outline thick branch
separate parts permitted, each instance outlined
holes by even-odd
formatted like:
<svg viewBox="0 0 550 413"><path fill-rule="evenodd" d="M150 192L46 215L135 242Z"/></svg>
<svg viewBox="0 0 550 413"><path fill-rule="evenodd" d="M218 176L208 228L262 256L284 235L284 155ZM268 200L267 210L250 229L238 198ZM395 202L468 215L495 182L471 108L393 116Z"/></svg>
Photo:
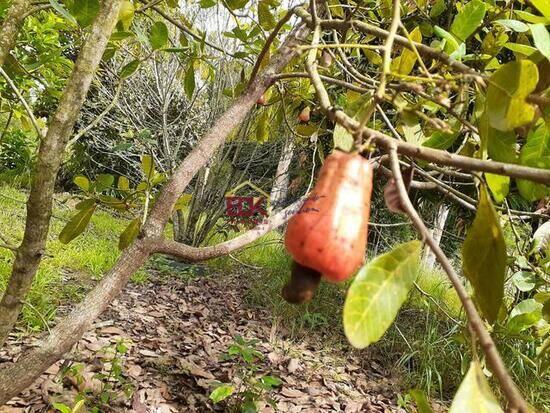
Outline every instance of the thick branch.
<svg viewBox="0 0 550 413"><path fill-rule="evenodd" d="M201 247L193 247L174 241L161 238L153 241L153 252L166 254L180 258L192 262L197 262L226 255L232 252L242 248L263 236L272 230L282 225L299 210L303 202L303 198L294 203L269 218L266 223L260 224L255 228L239 236L227 241L213 246Z"/></svg>
<svg viewBox="0 0 550 413"><path fill-rule="evenodd" d="M14 0L4 20L0 29L0 66L3 66L8 55L15 45L19 28L25 16L25 13L31 3L27 0Z"/></svg>
<svg viewBox="0 0 550 413"><path fill-rule="evenodd" d="M63 157L65 145L71 134L91 83L102 56L111 32L117 20L120 1L105 1L95 21L90 34L82 49L66 87L57 110L52 119L46 136L41 140L36 167L27 204L26 226L23 240L18 250L7 287L0 303L0 345L1 347L18 318L24 299L30 288L45 249L52 209L52 202L56 177Z"/></svg>
<svg viewBox="0 0 550 413"><path fill-rule="evenodd" d="M342 110L332 106L327 92L320 77L315 64L311 65L306 62L306 68L317 94L321 111L326 114L331 121L336 122L353 134L360 132L363 139L370 139L371 143L385 147L391 142L395 142L398 152L404 155L432 162L441 165L452 166L464 170L486 172L539 182L548 185L550 184L550 170L529 167L513 164L478 159L449 153L450 152L415 145L410 143L396 140L378 131L365 127L360 128L359 122L346 115Z"/></svg>
<svg viewBox="0 0 550 413"><path fill-rule="evenodd" d="M463 306L470 325L477 337L491 370L498 381L506 398L509 402L511 411L516 411L520 413L525 413L529 411L528 406L510 376L490 335L486 329L483 321L479 315L472 300L468 294L459 277L437 242L433 238L419 215L410 201L401 173L399 160L397 154L397 148L395 140L387 145L390 153L392 171L398 188L402 206L423 239L433 252L452 283Z"/></svg>

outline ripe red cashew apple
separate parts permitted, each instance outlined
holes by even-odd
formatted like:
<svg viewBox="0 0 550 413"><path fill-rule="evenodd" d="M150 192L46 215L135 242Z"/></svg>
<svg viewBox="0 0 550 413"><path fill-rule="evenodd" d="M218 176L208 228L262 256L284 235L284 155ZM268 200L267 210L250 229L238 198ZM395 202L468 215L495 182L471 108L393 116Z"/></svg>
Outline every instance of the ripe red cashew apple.
<svg viewBox="0 0 550 413"><path fill-rule="evenodd" d="M293 260L300 265L320 273L324 279L330 282L339 282L350 278L363 262L367 243L368 225L373 178L373 172L371 163L359 155L336 151L327 157L321 169L318 181L311 194L296 215L289 220L285 237L285 245ZM293 277L301 272L293 269L291 282L285 287L287 294L291 285L297 284Z"/></svg>

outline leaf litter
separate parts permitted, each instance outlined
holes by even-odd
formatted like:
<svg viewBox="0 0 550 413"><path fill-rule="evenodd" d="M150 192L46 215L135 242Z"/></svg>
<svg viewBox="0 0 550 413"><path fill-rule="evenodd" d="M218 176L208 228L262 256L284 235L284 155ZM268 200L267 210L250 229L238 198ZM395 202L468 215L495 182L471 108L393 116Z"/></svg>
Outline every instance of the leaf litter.
<svg viewBox="0 0 550 413"><path fill-rule="evenodd" d="M98 379L98 373L106 377L113 366L114 349L121 341L127 349L121 360L123 381L128 385L125 393L120 383L110 380L115 394L103 410L113 412L154 413L224 411L224 404L214 405L208 397L215 382L238 383L235 364L220 359L236 336L260 340L256 347L262 354L261 372L279 377L283 384L270 395L276 404L260 406L260 412L288 412L292 413L337 412L347 413L364 412L406 412L397 406L398 382L382 366L384 361L367 351L354 351L348 346L335 348L313 334L299 340L292 340L288 331L273 321L266 309L249 307L243 300L247 289L237 275L199 277L191 280L153 276L146 284L129 284L124 291L64 359L53 365L31 386L1 409L0 413L55 412L52 403L63 403L72 407L80 392L99 396L105 381ZM16 361L25 349L39 338L19 334L11 336L8 345L0 351L0 363ZM80 372L76 378L62 372L73 366L79 366Z"/></svg>

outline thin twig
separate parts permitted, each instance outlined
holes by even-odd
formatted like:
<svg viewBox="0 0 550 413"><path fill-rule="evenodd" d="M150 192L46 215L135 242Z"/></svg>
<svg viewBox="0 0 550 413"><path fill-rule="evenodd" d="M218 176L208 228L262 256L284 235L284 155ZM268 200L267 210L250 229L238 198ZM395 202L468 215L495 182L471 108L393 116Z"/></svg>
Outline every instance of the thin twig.
<svg viewBox="0 0 550 413"><path fill-rule="evenodd" d="M29 117L37 133L38 137L42 138L44 136L43 131L38 124L36 119L33 114L32 110L19 90L12 80L2 67L0 67L0 73L14 92L23 106Z"/></svg>

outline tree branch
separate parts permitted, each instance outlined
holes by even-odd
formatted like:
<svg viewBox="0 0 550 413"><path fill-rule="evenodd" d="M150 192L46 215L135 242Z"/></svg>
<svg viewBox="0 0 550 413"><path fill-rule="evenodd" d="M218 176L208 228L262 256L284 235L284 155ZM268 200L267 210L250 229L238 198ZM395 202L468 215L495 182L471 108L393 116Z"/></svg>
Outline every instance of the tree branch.
<svg viewBox="0 0 550 413"><path fill-rule="evenodd" d="M265 222L239 236L227 241L213 246L201 247L193 247L174 241L163 238L152 239L152 252L166 254L192 262L202 261L222 256L242 248L248 245L274 229L282 225L290 219L300 208L305 198L302 198L286 208L273 215Z"/></svg>
<svg viewBox="0 0 550 413"><path fill-rule="evenodd" d="M510 409L519 413L528 413L528 406L511 378L490 335L486 329L483 321L479 315L472 300L468 294L459 277L438 244L433 238L419 215L410 201L401 173L397 150L396 140L385 145L390 155L391 167L404 211L410 218L413 224L420 234L422 238L431 249L452 283L465 310L470 325L478 339L489 365L510 405Z"/></svg>
<svg viewBox="0 0 550 413"><path fill-rule="evenodd" d="M7 57L15 45L19 28L25 16L26 11L29 7L29 0L14 0L0 28L0 68L4 64Z"/></svg>
<svg viewBox="0 0 550 413"><path fill-rule="evenodd" d="M443 151L426 147L422 147L406 142L396 140L378 131L365 127L360 128L360 123L347 115L340 109L336 108L331 105L330 99L315 65L306 62L306 68L317 94L321 110L331 121L336 122L345 128L352 134L361 133L362 138L378 145L385 147L391 142L395 142L398 152L404 155L432 162L441 165L452 166L464 170L486 172L528 180L549 185L550 181L550 170L479 159L453 154Z"/></svg>
<svg viewBox="0 0 550 413"><path fill-rule="evenodd" d="M64 149L72 131L112 30L117 20L120 0L115 1L105 1L93 24L91 32L80 53L57 109L50 123L47 134L41 141L27 206L26 225L22 243L18 249L6 290L0 302L0 347L2 346L18 318L24 299L30 288L45 249L52 210L52 202L56 178L64 153Z"/></svg>
<svg viewBox="0 0 550 413"><path fill-rule="evenodd" d="M28 115L39 138L43 138L43 132L38 124L36 119L32 111L32 110L19 90L12 80L0 65L0 75L2 75L8 84L14 92L23 106Z"/></svg>

